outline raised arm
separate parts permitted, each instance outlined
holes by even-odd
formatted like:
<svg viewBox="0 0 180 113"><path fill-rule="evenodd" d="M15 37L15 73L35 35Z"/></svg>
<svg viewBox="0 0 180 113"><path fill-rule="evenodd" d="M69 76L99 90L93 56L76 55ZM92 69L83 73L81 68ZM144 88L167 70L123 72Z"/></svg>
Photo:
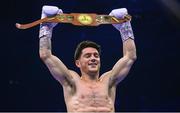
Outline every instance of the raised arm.
<svg viewBox="0 0 180 113"><path fill-rule="evenodd" d="M73 85L73 79L71 75L72 73L62 62L61 60L56 57L57 56L52 55L51 48L51 40L53 29L56 25L58 23L43 23L40 25L39 42L39 51L40 57L42 60L46 65L55 79L59 81L63 86L68 85ZM41 18L43 18L47 16L52 16L58 13L62 13L62 10L57 7L53 6L44 6L42 9L42 13Z"/></svg>
<svg viewBox="0 0 180 113"><path fill-rule="evenodd" d="M131 67L135 61L137 57L136 54L136 49L134 41L134 37L133 32L130 21L129 21L122 24L114 24L113 26L120 32L123 44L123 57L119 59L110 72L110 78L111 82L109 83L116 85L124 79L127 75ZM122 18L127 14L127 10L126 8L122 8L120 9L116 9L111 12L110 15L114 16L118 18Z"/></svg>

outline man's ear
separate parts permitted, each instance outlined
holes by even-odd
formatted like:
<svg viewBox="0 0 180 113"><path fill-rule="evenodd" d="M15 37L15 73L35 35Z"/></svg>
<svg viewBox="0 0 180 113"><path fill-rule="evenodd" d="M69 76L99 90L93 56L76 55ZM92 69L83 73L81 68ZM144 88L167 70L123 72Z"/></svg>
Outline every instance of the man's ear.
<svg viewBox="0 0 180 113"><path fill-rule="evenodd" d="M80 61L78 60L75 61L76 66L80 68Z"/></svg>

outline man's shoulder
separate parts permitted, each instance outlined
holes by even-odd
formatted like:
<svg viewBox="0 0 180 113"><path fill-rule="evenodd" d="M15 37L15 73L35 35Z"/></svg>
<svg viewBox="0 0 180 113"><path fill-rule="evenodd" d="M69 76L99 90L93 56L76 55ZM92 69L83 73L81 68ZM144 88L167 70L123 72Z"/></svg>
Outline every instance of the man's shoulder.
<svg viewBox="0 0 180 113"><path fill-rule="evenodd" d="M108 71L104 73L100 76L100 80L105 80L110 78L111 71Z"/></svg>
<svg viewBox="0 0 180 113"><path fill-rule="evenodd" d="M80 79L80 75L76 72L73 70L69 70L71 76L75 79Z"/></svg>

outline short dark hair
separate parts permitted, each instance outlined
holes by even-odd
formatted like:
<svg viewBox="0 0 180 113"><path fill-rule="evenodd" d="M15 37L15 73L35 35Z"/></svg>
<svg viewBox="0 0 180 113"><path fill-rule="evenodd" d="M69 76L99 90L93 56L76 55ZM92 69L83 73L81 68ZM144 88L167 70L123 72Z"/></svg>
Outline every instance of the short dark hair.
<svg viewBox="0 0 180 113"><path fill-rule="evenodd" d="M74 58L75 62L78 58L79 60L80 55L82 54L82 50L88 47L91 47L96 49L99 53L100 56L101 52L101 48L100 45L99 45L96 43L92 41L86 40L87 41L83 41L78 44L75 51Z"/></svg>

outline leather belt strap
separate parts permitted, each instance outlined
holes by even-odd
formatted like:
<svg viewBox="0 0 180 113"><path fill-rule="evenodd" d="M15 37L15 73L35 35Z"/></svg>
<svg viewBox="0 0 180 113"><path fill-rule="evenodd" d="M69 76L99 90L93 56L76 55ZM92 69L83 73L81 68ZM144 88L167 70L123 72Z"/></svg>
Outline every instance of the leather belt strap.
<svg viewBox="0 0 180 113"><path fill-rule="evenodd" d="M42 23L47 22L64 23L70 23L74 25L81 26L97 26L101 24L118 24L129 21L131 20L131 16L130 15L126 15L124 18L120 19L113 16L105 15L98 15L94 13L72 13L68 14L58 14L54 16L50 17L48 17L35 21L31 23L26 24L22 24L16 23L16 27L20 29L27 29L35 26Z"/></svg>

